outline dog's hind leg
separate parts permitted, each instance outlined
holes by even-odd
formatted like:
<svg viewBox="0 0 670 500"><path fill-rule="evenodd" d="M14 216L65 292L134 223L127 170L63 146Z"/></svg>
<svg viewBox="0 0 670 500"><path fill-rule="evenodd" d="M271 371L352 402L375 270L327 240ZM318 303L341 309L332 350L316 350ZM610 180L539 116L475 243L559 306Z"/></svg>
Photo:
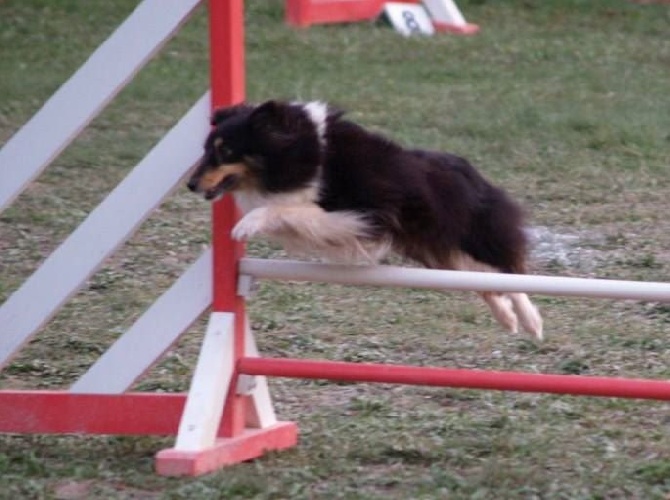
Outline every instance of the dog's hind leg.
<svg viewBox="0 0 670 500"><path fill-rule="evenodd" d="M495 292L480 292L479 294L489 307L495 319L505 328L512 333L517 333L519 320L514 308L513 302L508 295Z"/></svg>
<svg viewBox="0 0 670 500"><path fill-rule="evenodd" d="M521 325L525 331L535 336L537 340L543 340L543 320L538 310L525 293L510 293L506 295L511 299L511 303Z"/></svg>
<svg viewBox="0 0 670 500"><path fill-rule="evenodd" d="M538 341L543 339L543 320L538 310L525 293L514 293L480 292L479 296L487 303L495 319L510 332L517 333L519 325L527 332L533 335ZM450 255L449 262L451 267L457 270L483 272L500 272L494 267L476 260L464 253L458 253Z"/></svg>

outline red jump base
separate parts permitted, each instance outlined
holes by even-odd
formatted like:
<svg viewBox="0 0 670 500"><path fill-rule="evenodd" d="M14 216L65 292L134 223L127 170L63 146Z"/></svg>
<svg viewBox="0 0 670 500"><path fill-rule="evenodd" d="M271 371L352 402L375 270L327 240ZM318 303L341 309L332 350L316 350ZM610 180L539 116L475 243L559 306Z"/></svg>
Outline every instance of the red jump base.
<svg viewBox="0 0 670 500"><path fill-rule="evenodd" d="M227 438L219 438L213 447L205 450L191 452L174 449L166 449L159 452L156 456L155 464L157 473L164 476L196 476L211 472L227 465L235 464L257 458L269 451L280 450L292 447L297 444L298 432L297 425L293 422L280 422L270 427L262 429L247 429L238 436Z"/></svg>
<svg viewBox="0 0 670 500"><path fill-rule="evenodd" d="M464 35L472 35L476 34L480 31L480 27L477 25L468 23L463 25L449 24L445 23L433 22L433 25L436 31L440 33L446 33Z"/></svg>

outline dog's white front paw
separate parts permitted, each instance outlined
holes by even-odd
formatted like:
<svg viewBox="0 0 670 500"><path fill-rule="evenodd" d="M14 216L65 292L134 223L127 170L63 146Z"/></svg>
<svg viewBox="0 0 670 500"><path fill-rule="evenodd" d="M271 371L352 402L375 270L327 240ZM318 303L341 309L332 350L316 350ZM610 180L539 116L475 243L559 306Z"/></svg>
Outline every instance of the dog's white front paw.
<svg viewBox="0 0 670 500"><path fill-rule="evenodd" d="M232 238L238 241L243 241L262 233L267 223L267 208L261 207L253 210L248 213L236 224L231 233Z"/></svg>

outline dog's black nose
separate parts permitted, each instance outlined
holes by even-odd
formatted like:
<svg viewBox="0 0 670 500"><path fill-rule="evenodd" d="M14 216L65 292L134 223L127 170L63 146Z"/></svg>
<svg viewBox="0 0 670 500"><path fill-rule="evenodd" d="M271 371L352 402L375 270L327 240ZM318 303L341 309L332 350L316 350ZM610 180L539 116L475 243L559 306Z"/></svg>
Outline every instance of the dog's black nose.
<svg viewBox="0 0 670 500"><path fill-rule="evenodd" d="M198 188L198 183L196 179L190 179L188 183L187 184L188 189L193 192L197 192Z"/></svg>

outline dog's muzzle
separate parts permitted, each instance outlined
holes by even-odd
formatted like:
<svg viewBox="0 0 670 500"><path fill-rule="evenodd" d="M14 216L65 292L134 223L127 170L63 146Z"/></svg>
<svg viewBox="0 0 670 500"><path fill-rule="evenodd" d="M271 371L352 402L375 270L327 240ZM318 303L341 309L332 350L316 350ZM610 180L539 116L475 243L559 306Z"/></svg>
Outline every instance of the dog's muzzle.
<svg viewBox="0 0 670 500"><path fill-rule="evenodd" d="M217 199L235 188L240 183L240 176L237 174L228 174L216 185L207 189L203 188L201 185L201 176L195 175L188 181L187 186L189 190L195 193L202 193L205 199L209 201Z"/></svg>

